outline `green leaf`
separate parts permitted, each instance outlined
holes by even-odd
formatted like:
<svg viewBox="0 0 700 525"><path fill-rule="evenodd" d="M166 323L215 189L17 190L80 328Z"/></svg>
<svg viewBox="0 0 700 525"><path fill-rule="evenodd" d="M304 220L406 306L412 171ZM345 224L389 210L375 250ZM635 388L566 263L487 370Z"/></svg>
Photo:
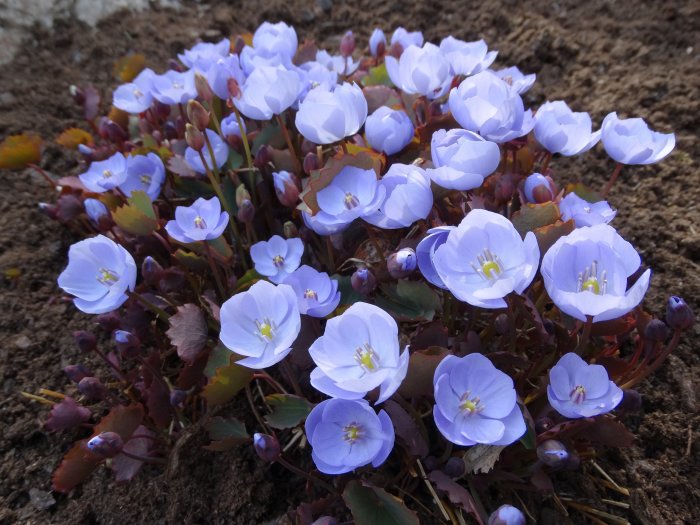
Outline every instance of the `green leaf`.
<svg viewBox="0 0 700 525"><path fill-rule="evenodd" d="M229 365L233 356L232 352L226 348L223 344L219 343L210 353L204 371L205 376L210 379L215 376L217 369Z"/></svg>
<svg viewBox="0 0 700 525"><path fill-rule="evenodd" d="M371 86L382 85L386 86L393 87L393 84L388 74L385 62L380 65L369 69L369 72L367 76L363 77L362 82L364 86Z"/></svg>
<svg viewBox="0 0 700 525"><path fill-rule="evenodd" d="M343 499L350 510L357 525L419 525L419 520L416 513L407 508L402 500L380 488L364 484L356 480L352 480L347 484L343 494Z"/></svg>
<svg viewBox="0 0 700 525"><path fill-rule="evenodd" d="M305 399L297 396L286 394L273 394L265 397L266 401L272 409L272 413L264 417L266 421L272 428L280 429L292 428L300 424L308 415L313 407L313 405Z"/></svg>
<svg viewBox="0 0 700 525"><path fill-rule="evenodd" d="M570 184L566 186L567 193L574 193L581 198L591 203L598 202L604 200L598 192L579 182L580 183Z"/></svg>
<svg viewBox="0 0 700 525"><path fill-rule="evenodd" d="M395 315L401 321L432 321L436 311L440 308L440 300L438 295L425 281L413 281L401 280L394 284L385 284L380 287L384 295L376 297L375 304Z"/></svg>
<svg viewBox="0 0 700 525"><path fill-rule="evenodd" d="M223 404L229 401L252 380L253 371L249 368L245 367L233 363L229 363L224 366L217 368L215 373L203 390L202 395L210 405L216 405ZM229 352L230 358L236 357L234 353ZM205 375L209 367L209 362L205 370Z"/></svg>
<svg viewBox="0 0 700 525"><path fill-rule="evenodd" d="M193 252L188 252L178 248L174 254L173 254L177 261L187 268L196 272L204 272L208 271L209 266L206 260Z"/></svg>
<svg viewBox="0 0 700 525"><path fill-rule="evenodd" d="M338 282L338 289L341 295L339 306L349 306L359 301L363 301L363 296L352 287L350 276L346 276L335 274L330 277Z"/></svg>
<svg viewBox="0 0 700 525"><path fill-rule="evenodd" d="M523 206L520 210L513 214L511 220L514 226L523 238L527 233L537 228L553 224L560 219L560 212L556 204L551 202L540 204L532 204L528 203Z"/></svg>
<svg viewBox="0 0 700 525"><path fill-rule="evenodd" d="M227 419L220 417L214 417L205 424L205 428L208 433L211 440L210 444L203 448L214 451L225 451L249 441L250 437L246 430L245 425L237 419Z"/></svg>
<svg viewBox="0 0 700 525"><path fill-rule="evenodd" d="M553 224L548 225L537 228L534 231L538 243L541 259L548 250L560 237L570 234L575 228L575 222L571 219L565 222L558 221Z"/></svg>
<svg viewBox="0 0 700 525"><path fill-rule="evenodd" d="M235 294L246 290L249 288L264 277L253 269L249 269L236 283Z"/></svg>
<svg viewBox="0 0 700 525"><path fill-rule="evenodd" d="M129 233L136 235L148 235L157 229L158 224L151 200L145 192L141 191L134 191L127 200L127 204L123 205L112 212L112 218L118 226Z"/></svg>

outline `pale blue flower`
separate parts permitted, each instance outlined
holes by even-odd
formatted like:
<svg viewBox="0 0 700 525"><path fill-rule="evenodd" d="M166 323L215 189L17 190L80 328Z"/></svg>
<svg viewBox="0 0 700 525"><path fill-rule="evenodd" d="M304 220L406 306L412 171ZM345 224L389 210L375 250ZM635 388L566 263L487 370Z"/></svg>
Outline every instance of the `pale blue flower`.
<svg viewBox="0 0 700 525"><path fill-rule="evenodd" d="M449 63L438 47L431 43L427 43L422 47L410 46L405 48L399 59L389 56L385 58L386 69L393 84L406 93L423 95L432 100L443 96L449 89L453 77Z"/></svg>
<svg viewBox="0 0 700 525"><path fill-rule="evenodd" d="M491 71L486 70L463 80L458 87L451 90L448 101L450 110L458 123L465 129L478 133L486 139L499 143L503 143L528 134L534 125L531 110L525 111L521 97L516 90Z"/></svg>
<svg viewBox="0 0 700 525"><path fill-rule="evenodd" d="M505 296L513 292L522 294L532 281L537 271L539 260L539 249L536 238L532 232L528 232L523 240L511 222L500 214L480 209L475 209L468 213L456 229L449 233L447 241L435 250L433 261L436 270L440 278L455 297L472 305L484 308L506 308Z"/></svg>
<svg viewBox="0 0 700 525"><path fill-rule="evenodd" d="M495 61L498 51L488 51L487 43L483 40L471 42L467 42L448 36L442 40L439 47L451 66L453 75L473 75L488 68Z"/></svg>
<svg viewBox="0 0 700 525"><path fill-rule="evenodd" d="M552 407L562 415L568 418L574 418L591 417L609 412L619 404L623 396L623 392L614 382L610 381L606 369L601 365L592 365L587 363L575 353L566 353L549 372L550 383L547 388L547 396Z"/></svg>
<svg viewBox="0 0 700 525"><path fill-rule="evenodd" d="M220 340L230 351L246 357L236 362L239 365L255 369L265 368L280 362L289 352L301 329L301 318L297 304L297 299L292 287L282 284L277 286L266 281L258 281L246 291L234 295L221 306L220 318L221 322Z"/></svg>
<svg viewBox="0 0 700 525"><path fill-rule="evenodd" d="M183 72L179 72L170 70L161 75L155 75L152 79L152 92L153 98L166 105L181 104L185 104L188 100L196 98L197 94L194 78L195 70L190 70Z"/></svg>
<svg viewBox="0 0 700 525"><path fill-rule="evenodd" d="M221 168L227 161L229 153L229 149L227 144L214 130L206 129L206 133L212 148L217 168ZM206 169L199 152L188 146L185 152L185 159L191 168L198 173L202 174L206 173ZM209 148L205 145L201 152L206 163L206 167L212 171L212 160Z"/></svg>
<svg viewBox="0 0 700 525"><path fill-rule="evenodd" d="M317 366L311 373L311 384L317 389L330 396L345 399L359 399L379 386L379 397L376 403L381 403L390 397L397 390L407 373L409 354L407 347L400 355L400 349L397 323L390 315L377 306L362 302L356 302L341 315L328 320L323 336L319 337L309 348L309 353Z"/></svg>
<svg viewBox="0 0 700 525"><path fill-rule="evenodd" d="M228 83L230 79L235 79L241 86L245 81L245 75L241 68L238 55L228 55L206 63L197 62L194 67L203 74L215 95L226 101L231 95L229 89Z"/></svg>
<svg viewBox="0 0 700 525"><path fill-rule="evenodd" d="M77 242L70 247L68 257L68 265L58 278L58 285L66 292L74 296L73 302L78 309L86 313L99 314L112 311L120 307L128 298L128 291L134 291L137 274L137 269L133 258L126 249L103 235Z"/></svg>
<svg viewBox="0 0 700 525"><path fill-rule="evenodd" d="M367 117L367 102L361 90L357 84L345 83L337 86L333 91L327 91L321 86L311 89L301 103L295 119L296 129L308 140L317 144L328 144L339 141L358 132Z"/></svg>
<svg viewBox="0 0 700 525"><path fill-rule="evenodd" d="M242 137L241 129L240 129L237 118L235 113L232 113L223 119L222 119L220 124L223 135L227 138L233 136ZM247 133L245 122L241 118L241 122L243 125L243 133Z"/></svg>
<svg viewBox="0 0 700 525"><path fill-rule="evenodd" d="M409 117L404 111L392 109L386 106L381 106L367 118L365 125L365 133L368 144L375 150L384 152L388 155L392 155L401 151L410 143L414 135L414 127Z"/></svg>
<svg viewBox="0 0 700 525"><path fill-rule="evenodd" d="M483 183L485 177L494 172L500 163L501 155L498 145L485 139L473 132L461 129L443 130L434 131L431 141L431 154L434 167L425 171L435 183L445 188L464 191L480 187Z"/></svg>
<svg viewBox="0 0 700 525"><path fill-rule="evenodd" d="M419 47L423 46L424 38L422 32L419 31L409 32L403 27L397 27L393 33L391 38L390 45L393 46L397 44L401 46L403 50L407 49L410 46L414 46Z"/></svg>
<svg viewBox="0 0 700 525"><path fill-rule="evenodd" d="M299 66L296 71L301 75L303 88L299 96L299 102L303 102L309 91L317 87L325 91L333 91L338 83L338 74L333 70L329 69L324 65L316 61L309 61Z"/></svg>
<svg viewBox="0 0 700 525"><path fill-rule="evenodd" d="M526 520L524 514L517 508L510 505L504 504L490 515L487 525L526 525Z"/></svg>
<svg viewBox="0 0 700 525"><path fill-rule="evenodd" d="M337 55L333 56L323 49L316 52L316 61L321 64L329 70L334 72L338 75L346 76L350 75L356 71L360 64L359 59L358 61L354 61L352 56L347 56Z"/></svg>
<svg viewBox="0 0 700 525"><path fill-rule="evenodd" d="M126 165L126 178L124 182L119 185L119 189L128 197L135 191L144 191L152 201L156 200L160 194L161 188L165 180L165 168L161 158L156 154L151 152L146 155L133 155L127 158Z"/></svg>
<svg viewBox="0 0 700 525"><path fill-rule="evenodd" d="M352 221L347 222L327 213L320 211L313 215L305 211L302 211L302 217L305 225L319 235L326 236L337 234L345 230L349 226Z"/></svg>
<svg viewBox="0 0 700 525"><path fill-rule="evenodd" d="M369 223L384 229L395 229L409 226L418 220L426 218L432 209L433 201L433 196L430 186L430 180L422 169L417 166L395 163L389 169L379 182L379 187L384 189L385 197L376 212L365 215L363 219Z"/></svg>
<svg viewBox="0 0 700 525"><path fill-rule="evenodd" d="M230 40L227 37L216 43L212 43L202 42L195 44L192 48L185 50L182 54L178 54L178 57L183 64L191 69L196 63L208 62L209 63L214 62L219 59L228 56L231 50Z"/></svg>
<svg viewBox="0 0 700 525"><path fill-rule="evenodd" d="M298 238L285 239L278 235L274 235L267 241L261 241L252 245L250 249L250 254L256 271L260 274L265 276L274 283L281 283L293 272L299 267L300 261L303 254L304 248L303 242Z"/></svg>
<svg viewBox="0 0 700 525"><path fill-rule="evenodd" d="M573 112L564 101L545 102L536 112L534 129L535 137L540 144L551 153L558 153L565 156L577 155L591 149L600 139L601 131L592 132L592 124L589 114L584 112Z"/></svg>
<svg viewBox="0 0 700 525"><path fill-rule="evenodd" d="M234 98L233 103L240 112L247 117L256 120L269 120L275 115L279 115L294 104L297 99L302 87L300 77L296 71L288 70L281 66L257 66L241 87L242 94L240 98Z"/></svg>
<svg viewBox="0 0 700 525"><path fill-rule="evenodd" d="M99 224L100 218L109 216L109 212L106 206L100 201L96 199L92 198L86 198L83 203L86 213L90 219L94 224Z"/></svg>
<svg viewBox="0 0 700 525"><path fill-rule="evenodd" d="M213 240L221 236L229 221L229 216L227 212L222 212L219 199L215 196L210 199L198 198L190 207L177 206L175 210L175 219L168 221L165 228L171 238L183 243L189 243L207 240Z"/></svg>
<svg viewBox="0 0 700 525"><path fill-rule="evenodd" d="M524 179L523 192L525 199L528 203L539 203L539 204L552 201L555 197L557 193L553 180L549 176L545 176L540 173L533 173Z"/></svg>
<svg viewBox="0 0 700 525"><path fill-rule="evenodd" d="M656 163L666 157L675 148L675 133L663 134L651 130L642 118L619 119L616 113L612 112L605 117L601 128L603 145L609 156L618 163L635 165Z"/></svg>
<svg viewBox="0 0 700 525"><path fill-rule="evenodd" d="M629 312L641 302L648 288L651 270L647 269L628 290L627 285L628 278L636 273L641 263L639 255L631 244L625 240L608 224L599 224L594 226L578 228L571 233L558 239L543 257L541 271L548 294L556 306L563 312L582 321L586 321L588 316L592 316L594 323L617 318Z"/></svg>
<svg viewBox="0 0 700 525"><path fill-rule="evenodd" d="M517 397L513 381L509 376L496 368L488 358L478 353L473 353L461 358L449 355L442 360L436 369L433 381L435 396L435 405L433 411L436 426L445 438L458 445L469 446L479 444L507 446L519 439L527 431L523 415L516 401Z"/></svg>
<svg viewBox="0 0 700 525"><path fill-rule="evenodd" d="M366 170L355 166L345 166L333 179L330 184L317 192L317 200L320 211L328 215L336 221L348 224L354 220L374 212L379 208L385 197L385 188L380 186L373 169Z"/></svg>
<svg viewBox="0 0 700 525"><path fill-rule="evenodd" d="M335 279L331 279L326 272L319 272L307 265L303 265L286 277L283 283L292 287L297 297L300 313L314 317L324 318L337 308L340 301L341 295L338 289L338 283Z"/></svg>
<svg viewBox="0 0 700 525"><path fill-rule="evenodd" d="M441 226L428 230L427 235L419 243L416 248L416 256L418 266L423 276L432 284L443 289L447 288L434 266L434 259L435 251L446 242L450 232L456 228L455 226Z"/></svg>
<svg viewBox="0 0 700 525"><path fill-rule="evenodd" d="M127 162L126 158L121 152L117 152L107 159L102 161L95 161L91 163L87 171L79 175L79 179L88 190L95 193L101 193L115 188L120 185L126 180L127 174Z"/></svg>
<svg viewBox="0 0 700 525"><path fill-rule="evenodd" d="M281 21L277 23L263 22L256 30L253 36L253 47L257 53L262 53L268 56L278 55L290 62L296 53L298 45L298 38L294 28Z"/></svg>
<svg viewBox="0 0 700 525"><path fill-rule="evenodd" d="M562 220L567 221L573 219L577 228L588 226L594 226L598 224L606 224L611 222L614 218L617 211L612 209L607 201L589 202L572 192L563 198L559 204Z"/></svg>
<svg viewBox="0 0 700 525"><path fill-rule="evenodd" d="M312 458L319 472L333 475L345 473L371 463L374 468L379 467L386 459L393 448L395 437L393 425L387 413L383 409L378 414L363 400L328 399L316 405L307 418L305 425L306 436L312 448Z"/></svg>
<svg viewBox="0 0 700 525"><path fill-rule="evenodd" d="M144 112L149 109L153 101L152 90L152 82L156 75L150 68L146 68L137 75L132 82L123 84L116 88L113 94L113 104L116 108L129 113L136 114Z"/></svg>
<svg viewBox="0 0 700 525"><path fill-rule="evenodd" d="M523 74L516 65L495 71L496 75L511 85L515 91L522 95L530 89L536 80L536 74Z"/></svg>

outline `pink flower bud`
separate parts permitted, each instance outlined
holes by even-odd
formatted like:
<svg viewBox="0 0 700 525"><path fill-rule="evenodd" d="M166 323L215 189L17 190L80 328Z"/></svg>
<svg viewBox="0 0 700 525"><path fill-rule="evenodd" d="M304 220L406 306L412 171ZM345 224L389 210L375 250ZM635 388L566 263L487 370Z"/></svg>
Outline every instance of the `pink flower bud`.
<svg viewBox="0 0 700 525"><path fill-rule="evenodd" d="M354 35L352 31L347 31L344 35L341 40L340 46L340 50L341 54L345 57L351 56L355 48L356 44Z"/></svg>
<svg viewBox="0 0 700 525"><path fill-rule="evenodd" d="M192 99L187 102L187 115L191 124L199 130L202 131L206 130L210 120L210 114L197 100Z"/></svg>
<svg viewBox="0 0 700 525"><path fill-rule="evenodd" d="M377 284L376 279L371 271L367 268L359 268L351 275L351 284L353 289L357 292L363 295L368 295L375 289Z"/></svg>
<svg viewBox="0 0 700 525"><path fill-rule="evenodd" d="M185 139L189 147L196 151L202 151L205 145L204 134L193 125L188 123L186 124Z"/></svg>

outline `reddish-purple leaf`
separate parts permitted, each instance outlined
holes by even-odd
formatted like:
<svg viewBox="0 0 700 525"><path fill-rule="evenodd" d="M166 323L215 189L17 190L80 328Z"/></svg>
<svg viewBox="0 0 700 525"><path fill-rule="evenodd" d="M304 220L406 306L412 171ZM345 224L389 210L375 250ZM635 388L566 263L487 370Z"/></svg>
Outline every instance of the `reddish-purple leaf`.
<svg viewBox="0 0 700 525"><path fill-rule="evenodd" d="M150 417L160 428L165 428L169 425L172 418L172 407L170 403L170 390L164 380L160 371L161 361L157 352L153 352L145 361L143 370L144 384L146 395L146 406Z"/></svg>
<svg viewBox="0 0 700 525"><path fill-rule="evenodd" d="M396 433L403 441L407 445L408 451L411 455L423 458L427 455L429 450L427 443L416 422L398 403L392 400L387 400L383 406L389 415L393 423Z"/></svg>
<svg viewBox="0 0 700 525"><path fill-rule="evenodd" d="M137 473L143 464L143 462L120 453L111 461L111 468L115 474L115 480L118 482L123 482L131 480ZM147 457L150 445L152 444L152 438L155 434L147 428L142 425L135 430L134 435L124 446L123 450L133 455Z"/></svg>
<svg viewBox="0 0 700 525"><path fill-rule="evenodd" d="M72 397L66 397L60 402L55 404L50 412L47 420L44 425L48 430L55 431L65 430L78 425L88 420L91 414L89 409L80 405Z"/></svg>
<svg viewBox="0 0 700 525"><path fill-rule="evenodd" d="M189 303L177 308L177 313L170 317L169 323L170 327L166 332L172 343L177 349L178 356L186 362L191 363L196 359L204 349L208 339L208 329L204 312L196 305Z"/></svg>
<svg viewBox="0 0 700 525"><path fill-rule="evenodd" d="M610 417L597 417L590 426L584 429L574 437L586 440L593 443L613 447L629 447L634 443L635 437L622 423L617 420Z"/></svg>
<svg viewBox="0 0 700 525"><path fill-rule="evenodd" d="M428 478L438 490L445 492L451 502L460 506L466 512L473 516L479 525L483 525L483 520L476 508L475 503L470 493L462 486L448 477L443 471L435 470L428 475Z"/></svg>

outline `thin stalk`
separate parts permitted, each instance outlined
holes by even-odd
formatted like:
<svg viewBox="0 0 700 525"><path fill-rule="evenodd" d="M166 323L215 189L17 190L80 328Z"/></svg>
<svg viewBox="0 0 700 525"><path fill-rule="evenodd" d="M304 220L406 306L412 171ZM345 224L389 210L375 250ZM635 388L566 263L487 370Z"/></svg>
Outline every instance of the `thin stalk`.
<svg viewBox="0 0 700 525"><path fill-rule="evenodd" d="M288 394L287 390L278 382L268 374L264 372L258 372L253 374L253 379L258 379L263 380L267 382L271 385L280 393L284 394Z"/></svg>
<svg viewBox="0 0 700 525"><path fill-rule="evenodd" d="M237 123L240 131L246 158L247 163L249 169L253 169L253 161L250 146L247 137L247 135L244 130L244 124L241 116L238 110L234 104L233 106L233 111L236 116Z"/></svg>
<svg viewBox="0 0 700 525"><path fill-rule="evenodd" d="M335 262L333 248L331 241L329 236L325 236L326 249L327 253L329 270L329 274L335 273Z"/></svg>
<svg viewBox="0 0 700 525"><path fill-rule="evenodd" d="M211 160L212 168L218 183L220 180L220 175L212 145L206 132L202 132L203 137ZM202 155L201 150L199 155ZM206 163L204 165L206 168Z"/></svg>
<svg viewBox="0 0 700 525"><path fill-rule="evenodd" d="M633 387L640 383L643 380L656 371L663 363L668 356L677 346L680 340L681 332L679 331L675 331L671 340L666 348L642 374L633 378L619 387L622 389L628 389Z"/></svg>
<svg viewBox="0 0 700 525"><path fill-rule="evenodd" d="M136 292L127 292L127 294L135 299L165 322L168 322L170 318L170 314L165 311L152 303Z"/></svg>
<svg viewBox="0 0 700 525"><path fill-rule="evenodd" d="M275 461L292 472L306 479L311 482L320 486L332 494L337 494L336 489L327 483L323 480L304 471L292 464L282 457L281 456Z"/></svg>
<svg viewBox="0 0 700 525"><path fill-rule="evenodd" d="M223 301L227 297L226 291L222 283L220 274L212 255L210 245L209 247L208 241L204 240L204 246L206 255L209 265L214 277L219 294L219 299Z"/></svg>
<svg viewBox="0 0 700 525"><path fill-rule="evenodd" d="M583 354L587 345L589 341L593 322L593 316L587 316L587 320L584 324L583 331L580 338L577 346L574 351L579 356Z"/></svg>
<svg viewBox="0 0 700 525"><path fill-rule="evenodd" d="M287 377L287 379L291 385L296 395L300 397L304 397L299 384L289 363L286 359L280 362L282 370Z"/></svg>
<svg viewBox="0 0 700 525"><path fill-rule="evenodd" d="M28 167L33 169L39 173L52 187L52 188L56 189L57 187L57 182L52 179L42 168L34 164L29 164Z"/></svg>
<svg viewBox="0 0 700 525"><path fill-rule="evenodd" d="M295 172L299 175L303 173L301 164L296 154L296 152L288 130L281 115L277 115L277 120L279 124L288 148L291 154L293 159Z"/></svg>
<svg viewBox="0 0 700 525"><path fill-rule="evenodd" d="M605 199L613 185L617 179L620 173L623 166L621 163L617 163L613 172L610 178L604 187L601 193L602 198Z"/></svg>
<svg viewBox="0 0 700 525"><path fill-rule="evenodd" d="M549 152L547 152L544 159L541 169L541 174L545 175L553 155Z"/></svg>

